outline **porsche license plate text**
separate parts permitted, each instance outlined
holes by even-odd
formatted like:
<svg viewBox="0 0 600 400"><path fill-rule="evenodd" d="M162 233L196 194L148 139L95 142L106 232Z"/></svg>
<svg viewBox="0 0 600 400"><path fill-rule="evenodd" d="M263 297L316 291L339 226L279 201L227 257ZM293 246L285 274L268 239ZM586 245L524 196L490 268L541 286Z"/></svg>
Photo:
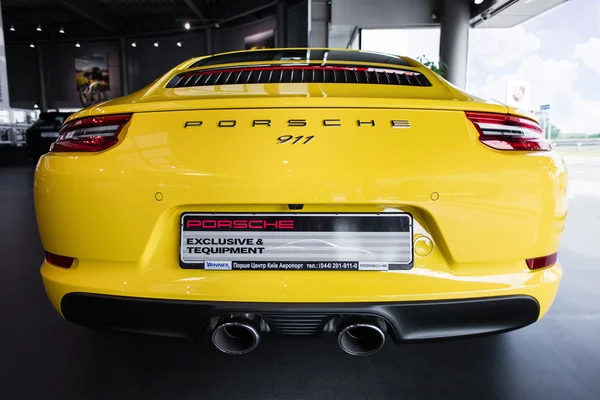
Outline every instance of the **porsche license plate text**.
<svg viewBox="0 0 600 400"><path fill-rule="evenodd" d="M182 268L196 268L208 270L368 270L372 271L410 269L413 261L412 236L412 217L405 213L356 214L223 214L183 213L181 220L180 264Z"/></svg>

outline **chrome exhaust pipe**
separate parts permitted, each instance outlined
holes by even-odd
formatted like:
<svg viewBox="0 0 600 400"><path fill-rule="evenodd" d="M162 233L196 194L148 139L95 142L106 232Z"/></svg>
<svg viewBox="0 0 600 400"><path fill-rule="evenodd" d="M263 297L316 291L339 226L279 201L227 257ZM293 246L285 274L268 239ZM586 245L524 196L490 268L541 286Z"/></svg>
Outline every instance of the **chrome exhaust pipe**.
<svg viewBox="0 0 600 400"><path fill-rule="evenodd" d="M223 320L217 324L212 333L212 341L216 348L227 354L236 355L246 354L256 348L259 343L261 331L260 323L254 320L243 318L233 318Z"/></svg>
<svg viewBox="0 0 600 400"><path fill-rule="evenodd" d="M337 338L339 346L348 354L358 356L370 355L382 348L385 342L385 336L384 331L380 328L377 319L351 319L339 325Z"/></svg>

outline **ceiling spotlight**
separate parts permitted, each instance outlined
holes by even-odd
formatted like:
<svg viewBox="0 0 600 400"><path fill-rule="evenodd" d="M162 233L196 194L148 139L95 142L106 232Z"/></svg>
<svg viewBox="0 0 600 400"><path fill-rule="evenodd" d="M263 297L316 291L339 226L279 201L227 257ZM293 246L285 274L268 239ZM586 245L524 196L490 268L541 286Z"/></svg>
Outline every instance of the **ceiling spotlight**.
<svg viewBox="0 0 600 400"><path fill-rule="evenodd" d="M41 25L38 25L36 29L37 30L35 31L42 32L42 28Z"/></svg>
<svg viewBox="0 0 600 400"><path fill-rule="evenodd" d="M185 22L184 27L187 31L188 30L191 28L191 24L189 22Z"/></svg>
<svg viewBox="0 0 600 400"><path fill-rule="evenodd" d="M75 45L75 47L80 48L81 46L80 42L77 42Z"/></svg>
<svg viewBox="0 0 600 400"><path fill-rule="evenodd" d="M134 40L131 44L131 46L135 48L136 46L137 48L137 44Z"/></svg>
<svg viewBox="0 0 600 400"><path fill-rule="evenodd" d="M31 48L35 48L35 44L34 43L30 43L29 46Z"/></svg>
<svg viewBox="0 0 600 400"><path fill-rule="evenodd" d="M16 30L14 26L15 25L10 25L10 31L15 32Z"/></svg>
<svg viewBox="0 0 600 400"><path fill-rule="evenodd" d="M157 41L153 43L154 47L158 48L159 46L159 42Z"/></svg>
<svg viewBox="0 0 600 400"><path fill-rule="evenodd" d="M62 27L60 27L59 32L60 34L64 34L65 32L64 28Z"/></svg>
<svg viewBox="0 0 600 400"><path fill-rule="evenodd" d="M213 26L218 29L219 27L220 29L220 25L221 24L217 23Z"/></svg>
<svg viewBox="0 0 600 400"><path fill-rule="evenodd" d="M474 4L478 5L483 3L484 0L474 0Z"/></svg>
<svg viewBox="0 0 600 400"><path fill-rule="evenodd" d="M176 43L178 47L182 47L182 43L183 42L179 41Z"/></svg>
<svg viewBox="0 0 600 400"><path fill-rule="evenodd" d="M33 109L38 109L39 107L37 103L36 104L35 103L33 107L35 108Z"/></svg>

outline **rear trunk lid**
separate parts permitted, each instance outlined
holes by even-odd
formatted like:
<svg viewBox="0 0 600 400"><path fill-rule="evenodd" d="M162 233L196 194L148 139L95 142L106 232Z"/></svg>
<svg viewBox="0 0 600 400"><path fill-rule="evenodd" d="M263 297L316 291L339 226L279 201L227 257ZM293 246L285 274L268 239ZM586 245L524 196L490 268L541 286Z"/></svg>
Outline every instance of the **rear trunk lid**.
<svg viewBox="0 0 600 400"><path fill-rule="evenodd" d="M476 152L481 146L469 132L464 112L440 110L433 112L429 110L401 109L315 108L271 109L243 109L181 111L165 113L139 113L134 115L126 137L120 147L125 157L139 157L157 169L187 176L191 185L188 192L200 203L230 202L271 203L328 203L334 201L354 202L373 201L384 203L397 201L400 192L404 202L418 201L424 185L434 191L443 175L465 170L464 163L459 163L465 153L473 152L475 158L490 155L485 152ZM239 191L244 191L244 199L240 198Z"/></svg>
<svg viewBox="0 0 600 400"><path fill-rule="evenodd" d="M556 170L555 159L537 154L520 155L492 150L478 141L478 133L463 111L456 109L423 109L396 107L383 108L316 107L209 109L166 112L143 112L134 114L121 143L106 153L127 171L135 170L135 185L142 184L151 191L159 191L168 199L167 204L181 211L208 210L233 210L239 206L254 210L283 211L290 204L306 204L305 212L323 206L332 211L357 210L379 212L388 208L411 212L451 260L458 262L495 261L528 257L537 242L541 252L556 245L559 237L552 218L542 218L543 214L561 211L561 198L551 205L547 201L558 188L557 183L548 178L548 169Z"/></svg>

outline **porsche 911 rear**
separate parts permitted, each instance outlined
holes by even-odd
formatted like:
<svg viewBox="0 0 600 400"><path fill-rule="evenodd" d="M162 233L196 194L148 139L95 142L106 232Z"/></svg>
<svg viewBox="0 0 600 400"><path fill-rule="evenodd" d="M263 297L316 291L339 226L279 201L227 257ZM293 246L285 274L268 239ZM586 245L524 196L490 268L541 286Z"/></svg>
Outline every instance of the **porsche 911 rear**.
<svg viewBox="0 0 600 400"><path fill-rule="evenodd" d="M503 105L488 103L461 92L413 60L370 53L313 49L242 52L191 60L179 66L141 92L82 111L69 119L53 148L38 164L35 180L35 204L42 241L47 253L41 272L50 301L64 318L88 327L190 337L209 331L217 348L238 355L254 349L263 335L319 336L326 332L336 332L340 346L349 354L369 354L379 349L388 337L396 343L504 332L534 323L549 309L558 289L562 271L556 257L566 214L566 171L561 157L551 150L535 120Z"/></svg>

